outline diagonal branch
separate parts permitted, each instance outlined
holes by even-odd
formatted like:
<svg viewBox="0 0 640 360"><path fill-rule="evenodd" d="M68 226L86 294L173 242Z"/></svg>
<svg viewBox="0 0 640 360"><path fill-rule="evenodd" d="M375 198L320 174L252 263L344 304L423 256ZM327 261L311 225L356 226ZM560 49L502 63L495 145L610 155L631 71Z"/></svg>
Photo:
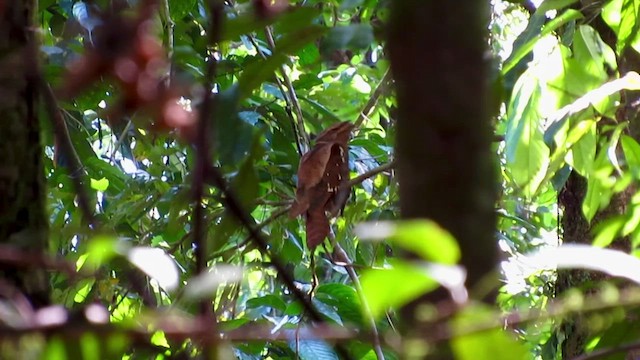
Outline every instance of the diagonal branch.
<svg viewBox="0 0 640 360"><path fill-rule="evenodd" d="M284 264L279 257L271 253L268 247L268 242L254 226L251 218L242 208L237 196L233 190L229 188L226 181L217 168L213 166L208 166L206 176L206 181L215 186L223 193L224 197L223 201L226 207L243 225L248 231L251 238L263 254L269 256L272 264L276 271L278 277L301 304L312 320L318 322L323 322L322 314L317 310L305 294L296 286L294 278L286 269ZM351 359L349 352L341 344L337 344L336 349L341 356L345 359Z"/></svg>
<svg viewBox="0 0 640 360"><path fill-rule="evenodd" d="M65 122L52 89L45 81L40 71L38 77L38 81L42 92L46 110L47 111L55 134L56 142L62 154L66 160L66 166L75 188L79 208L83 215L87 220L90 226L95 227L96 223L94 213L91 209L90 204L89 197L84 186L85 182L83 179L86 174L82 166L81 162L72 142Z"/></svg>
<svg viewBox="0 0 640 360"><path fill-rule="evenodd" d="M364 121L371 113L378 101L382 94L385 93L388 86L391 80L391 74L390 70L387 70L380 81L378 85L365 105L359 114L358 117L354 123L356 128L360 127Z"/></svg>
<svg viewBox="0 0 640 360"><path fill-rule="evenodd" d="M361 183L366 180L380 173L395 167L395 160L388 163L382 165L378 167L372 169L354 178L353 178L341 185L341 188L350 188Z"/></svg>

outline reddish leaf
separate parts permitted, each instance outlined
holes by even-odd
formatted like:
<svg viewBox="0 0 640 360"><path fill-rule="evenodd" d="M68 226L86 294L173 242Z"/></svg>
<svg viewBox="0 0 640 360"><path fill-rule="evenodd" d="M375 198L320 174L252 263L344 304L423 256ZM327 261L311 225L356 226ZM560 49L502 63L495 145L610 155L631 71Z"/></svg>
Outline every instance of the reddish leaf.
<svg viewBox="0 0 640 360"><path fill-rule="evenodd" d="M332 126L324 131L317 137L315 147L302 157L298 173L298 181L295 201L290 210L289 214L292 218L305 213L308 248L314 248L324 240L330 231L329 222L326 212L335 217L343 207L348 197L349 189L341 188L342 184L349 179L348 156L348 150L347 145L353 125L347 122L343 122Z"/></svg>

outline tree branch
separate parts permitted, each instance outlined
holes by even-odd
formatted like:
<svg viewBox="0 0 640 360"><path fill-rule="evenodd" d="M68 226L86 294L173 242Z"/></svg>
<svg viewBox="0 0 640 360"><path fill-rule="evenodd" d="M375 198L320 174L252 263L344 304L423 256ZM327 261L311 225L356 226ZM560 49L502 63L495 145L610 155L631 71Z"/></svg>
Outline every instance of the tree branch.
<svg viewBox="0 0 640 360"><path fill-rule="evenodd" d="M377 103L380 97L386 90L391 79L391 73L389 68L385 73L375 89L371 95L368 101L360 112L354 124L356 128L359 128L365 119L367 119Z"/></svg>
<svg viewBox="0 0 640 360"><path fill-rule="evenodd" d="M45 81L40 70L38 76L38 82L42 92L46 110L55 134L56 142L61 153L66 159L66 167L73 182L77 197L78 206L91 227L95 229L96 223L94 213L91 209L90 204L89 197L84 186L85 181L82 180L86 174L81 164L81 162L70 138L66 123L61 113L56 99L52 89Z"/></svg>
<svg viewBox="0 0 640 360"><path fill-rule="evenodd" d="M356 177L351 179L347 182L342 185L341 184L341 188L350 188L361 183L366 180L380 173L395 167L395 161L390 161L392 162L387 163L375 168L368 171Z"/></svg>
<svg viewBox="0 0 640 360"><path fill-rule="evenodd" d="M223 193L225 206L239 221L248 230L252 240L258 247L262 253L270 258L273 266L276 269L278 277L300 303L313 321L323 322L322 315L314 306L303 292L296 286L294 278L286 269L284 264L279 257L271 253L268 246L268 241L264 238L260 232L256 230L250 217L242 208L237 196L233 190L229 189L225 180L217 168L209 165L206 177L207 182L217 187ZM343 358L348 359L352 358L347 350L342 345L337 345L336 350Z"/></svg>

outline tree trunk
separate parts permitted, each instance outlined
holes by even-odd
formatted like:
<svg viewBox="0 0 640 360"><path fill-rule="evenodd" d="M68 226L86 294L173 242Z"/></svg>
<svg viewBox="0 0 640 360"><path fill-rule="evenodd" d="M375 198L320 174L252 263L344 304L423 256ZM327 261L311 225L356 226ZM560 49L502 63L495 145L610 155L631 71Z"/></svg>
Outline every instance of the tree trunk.
<svg viewBox="0 0 640 360"><path fill-rule="evenodd" d="M12 247L17 250L33 252L43 252L47 250L48 224L45 207L45 185L42 148L40 142L40 133L36 102L38 98L36 71L35 33L32 26L32 18L35 11L35 1L7 1L0 3L0 113L2 117L0 124L0 245ZM26 295L35 307L43 306L49 303L49 282L45 271L37 268L29 269L33 264L27 264L19 259L14 259L13 264L0 264L0 296L7 297L7 288L17 290Z"/></svg>
<svg viewBox="0 0 640 360"><path fill-rule="evenodd" d="M462 264L468 272L467 285L472 288L488 273L495 269L497 258L495 234L495 203L497 186L495 180L494 155L491 151L492 134L487 103L488 86L487 27L489 20L489 4L485 1L466 1L462 7L457 1L440 1L408 0L392 2L388 44L391 67L396 83L398 107L396 150L400 197L401 216L406 219L419 218L433 219L455 236L462 250ZM448 294L441 292L424 298L402 311L406 328L411 329L414 324L413 310L419 303L448 301Z"/></svg>

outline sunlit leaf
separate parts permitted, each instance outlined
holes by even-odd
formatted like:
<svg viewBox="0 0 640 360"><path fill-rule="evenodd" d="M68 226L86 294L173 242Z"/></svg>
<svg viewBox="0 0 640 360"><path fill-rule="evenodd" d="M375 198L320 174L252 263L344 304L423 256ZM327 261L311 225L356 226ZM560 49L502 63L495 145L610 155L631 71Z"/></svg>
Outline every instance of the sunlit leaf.
<svg viewBox="0 0 640 360"><path fill-rule="evenodd" d="M356 229L356 233L363 239L380 240L387 239L419 255L426 260L433 261L445 264L455 264L460 258L460 250L453 236L434 222L429 220L408 220L410 221L366 223L359 225Z"/></svg>
<svg viewBox="0 0 640 360"><path fill-rule="evenodd" d="M514 90L515 94L512 99L507 112L508 116L506 134L505 134L507 166L516 185L527 188L526 194L530 196L536 192L542 181L549 163L549 149L545 144L541 129L539 109L536 107L541 90L534 79L523 76L518 82Z"/></svg>
<svg viewBox="0 0 640 360"><path fill-rule="evenodd" d="M106 191L109 185L109 180L105 178L104 178L97 180L92 178L90 181L91 183L91 187L95 190L103 192Z"/></svg>
<svg viewBox="0 0 640 360"><path fill-rule="evenodd" d="M532 51L537 41L541 38L551 33L560 27L571 21L582 18L583 16L579 11L571 9L565 11L559 16L545 24L537 37L533 38L514 51L511 55L505 62L502 69L502 75L506 74L527 54Z"/></svg>

